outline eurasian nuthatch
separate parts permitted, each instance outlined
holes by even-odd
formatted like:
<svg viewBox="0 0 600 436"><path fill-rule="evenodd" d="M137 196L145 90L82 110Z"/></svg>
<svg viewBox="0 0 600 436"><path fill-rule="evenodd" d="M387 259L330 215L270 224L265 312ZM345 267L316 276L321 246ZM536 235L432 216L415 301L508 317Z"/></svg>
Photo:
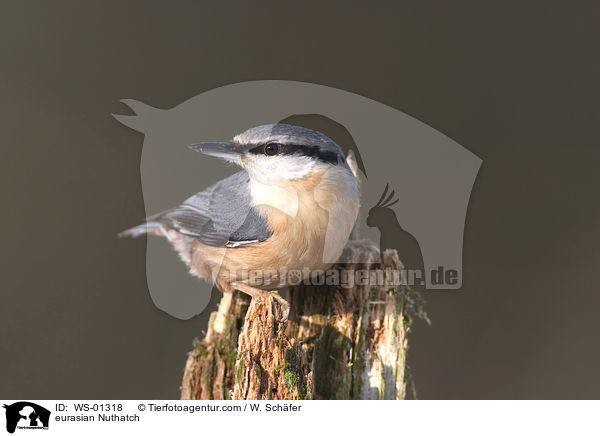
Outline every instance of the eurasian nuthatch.
<svg viewBox="0 0 600 436"><path fill-rule="evenodd" d="M360 199L356 178L339 146L325 135L306 128L284 124L271 124L252 128L234 137L231 141L191 144L190 149L212 156L216 156L240 166L243 170L218 182L184 201L181 205L148 218L146 223L122 232L121 236L137 236L148 233L165 236L188 266L193 275L214 283L223 293L236 289L252 296L273 296L288 310L289 306L279 294L261 289L282 287L288 284L288 274L281 271L296 271L304 275L315 270L324 271L337 260L347 242L358 214ZM264 274L251 274L258 271Z"/></svg>

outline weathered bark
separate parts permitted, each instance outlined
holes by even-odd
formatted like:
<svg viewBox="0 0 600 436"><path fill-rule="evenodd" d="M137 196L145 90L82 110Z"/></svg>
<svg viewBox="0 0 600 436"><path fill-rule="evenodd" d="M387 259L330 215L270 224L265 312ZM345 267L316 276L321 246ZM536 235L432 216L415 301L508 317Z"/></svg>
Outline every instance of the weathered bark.
<svg viewBox="0 0 600 436"><path fill-rule="evenodd" d="M255 298L250 302L245 295L238 293L224 295L217 311L211 314L208 331L202 342L196 341L186 363L181 390L181 399L404 399L406 393L407 307L413 304L405 289L393 285L402 267L395 251L387 250L380 259L378 251L371 243L355 242L348 245L345 255L346 263L334 267L348 275L360 270L379 275L378 286L365 285L348 287L330 286L298 286L290 289L291 312L288 323L281 323L281 306L271 298Z"/></svg>
<svg viewBox="0 0 600 436"><path fill-rule="evenodd" d="M203 341L194 340L194 348L188 355L181 388L181 399L230 399L232 389L235 379L235 370L238 351L238 339L243 321L247 311L250 299L247 295L236 292L223 294L217 311L211 314L206 335Z"/></svg>

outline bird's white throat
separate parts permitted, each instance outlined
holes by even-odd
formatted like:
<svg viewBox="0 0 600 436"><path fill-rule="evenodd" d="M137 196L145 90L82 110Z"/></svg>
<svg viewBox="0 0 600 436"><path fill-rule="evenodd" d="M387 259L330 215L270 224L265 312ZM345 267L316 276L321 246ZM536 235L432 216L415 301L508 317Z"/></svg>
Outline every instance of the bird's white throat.
<svg viewBox="0 0 600 436"><path fill-rule="evenodd" d="M295 188L288 186L283 186L271 183L264 183L251 177L249 184L252 203L253 207L266 206L270 206L286 214L291 217L295 217L298 213L299 203L299 195Z"/></svg>

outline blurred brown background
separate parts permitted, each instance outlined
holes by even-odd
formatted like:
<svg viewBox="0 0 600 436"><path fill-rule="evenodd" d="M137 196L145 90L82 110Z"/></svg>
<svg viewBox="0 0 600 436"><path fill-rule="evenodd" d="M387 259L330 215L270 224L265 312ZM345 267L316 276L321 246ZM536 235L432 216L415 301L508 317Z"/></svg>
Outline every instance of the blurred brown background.
<svg viewBox="0 0 600 436"><path fill-rule="evenodd" d="M186 352L205 326L208 312L187 322L174 319L154 308L145 285L145 240L116 240L115 233L138 221L144 214L138 168L143 137L112 119L110 113L126 113L118 99L133 98L167 109L201 92L224 84L257 79L284 79L314 82L347 90L383 102L421 120L465 146L484 161L473 191L466 225L463 291L428 292L428 311L434 325L416 324L411 336L410 363L421 399L583 399L600 397L600 334L598 271L600 260L599 145L600 8L596 2L430 2L427 6L413 2L261 2L27 1L2 4L0 14L0 116L2 223L0 333L0 398L77 399L176 398Z"/></svg>

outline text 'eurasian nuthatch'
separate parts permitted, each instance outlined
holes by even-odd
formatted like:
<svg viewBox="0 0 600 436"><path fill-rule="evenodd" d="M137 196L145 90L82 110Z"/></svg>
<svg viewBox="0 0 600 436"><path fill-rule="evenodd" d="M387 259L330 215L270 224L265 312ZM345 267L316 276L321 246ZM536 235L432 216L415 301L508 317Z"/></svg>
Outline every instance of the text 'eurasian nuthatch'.
<svg viewBox="0 0 600 436"><path fill-rule="evenodd" d="M231 141L192 144L189 148L210 156L216 156L240 166L243 170L218 182L184 201L181 205L147 218L146 223L122 232L119 236L137 236L148 233L165 236L195 276L212 282L224 293L236 289L252 296L273 296L288 310L289 306L280 295L260 288L279 288L288 285L288 275L281 271L296 271L305 276L315 270L323 271L336 262L347 242L358 215L360 198L356 177L339 146L325 135L306 128L284 124L270 124L252 128L234 137Z"/></svg>

